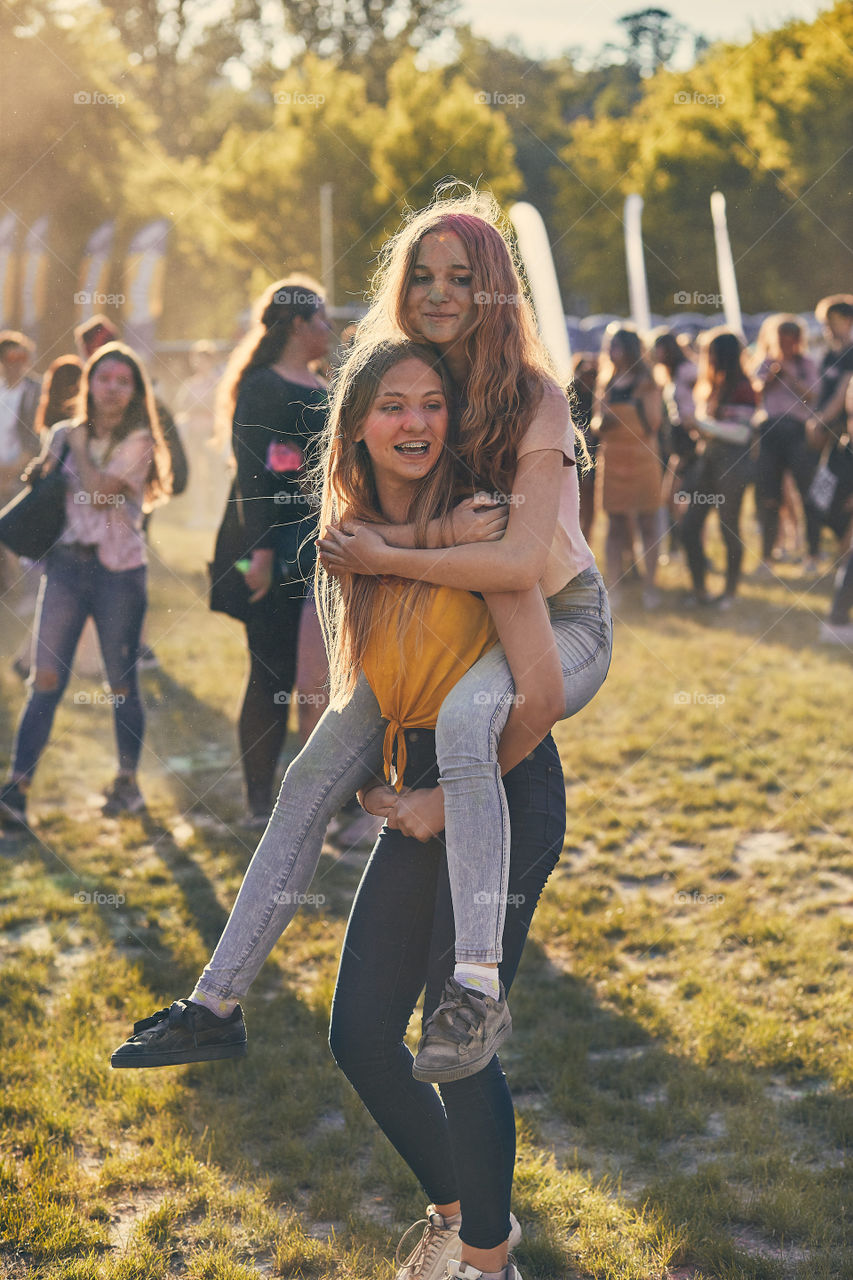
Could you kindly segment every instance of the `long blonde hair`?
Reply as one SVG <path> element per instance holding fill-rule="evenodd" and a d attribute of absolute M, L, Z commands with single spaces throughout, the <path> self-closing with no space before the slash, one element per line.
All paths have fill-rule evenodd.
<path fill-rule="evenodd" d="M 382 248 L 379 267 L 372 282 L 372 304 L 358 331 L 356 342 L 407 337 L 414 341 L 425 341 L 406 324 L 406 303 L 423 237 L 441 231 L 456 234 L 465 246 L 470 264 L 477 317 L 463 341 L 470 372 L 461 391 L 460 446 L 463 462 L 486 488 L 508 494 L 512 488 L 519 444 L 532 421 L 547 386 L 559 388 L 552 361 L 540 337 L 498 205 L 493 198 L 470 189 L 464 197 L 444 198 L 440 190 L 430 207 L 410 215 L 400 230 Z M 576 449 L 583 463 L 589 460 L 582 433 L 575 427 Z"/>
<path fill-rule="evenodd" d="M 357 343 L 337 372 L 331 390 L 331 405 L 317 471 L 322 486 L 320 527 L 350 518 L 372 521 L 383 521 L 371 460 L 365 442 L 354 439 L 376 399 L 382 378 L 404 360 L 417 359 L 439 374 L 448 404 L 448 436 L 437 463 L 413 493 L 407 518 L 414 526 L 415 546 L 425 547 L 430 519 L 448 520 L 455 496 L 466 490 L 457 459 L 453 384 L 432 347 L 405 340 Z M 401 643 L 412 622 L 419 619 L 432 586 L 416 581 L 404 586 L 402 598 L 376 576 L 349 574 L 338 577 L 328 575 L 317 562 L 316 587 L 320 617 L 329 658 L 331 707 L 339 708 L 348 701 L 362 666 L 371 630 L 397 612 L 397 643 Z"/>

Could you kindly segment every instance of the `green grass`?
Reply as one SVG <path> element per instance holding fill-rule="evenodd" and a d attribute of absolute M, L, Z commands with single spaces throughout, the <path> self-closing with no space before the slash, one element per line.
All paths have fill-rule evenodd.
<path fill-rule="evenodd" d="M 745 582 L 740 603 L 728 614 L 700 618 L 678 610 L 683 568 L 662 571 L 666 604 L 645 616 L 628 595 L 617 625 L 613 669 L 600 696 L 557 734 L 567 778 L 569 821 L 565 853 L 543 896 L 512 1000 L 515 1032 L 502 1055 L 517 1104 L 519 1140 L 514 1206 L 526 1233 L 517 1256 L 525 1279 L 831 1280 L 849 1275 L 849 1150 L 853 1128 L 850 1043 L 853 822 L 849 800 L 850 656 L 813 645 L 831 583 L 802 583 L 791 569 L 775 584 Z M 322 861 L 324 907 L 303 910 L 267 964 L 246 1004 L 252 1046 L 247 1060 L 158 1072 L 111 1072 L 107 1059 L 134 1019 L 188 990 L 215 943 L 251 853 L 251 840 L 230 829 L 242 809 L 233 722 L 244 669 L 241 628 L 206 613 L 202 570 L 208 539 L 181 529 L 158 515 L 149 633 L 164 669 L 144 676 L 149 728 L 141 778 L 152 815 L 115 822 L 101 818 L 95 797 L 113 770 L 109 709 L 65 700 L 33 791 L 35 835 L 0 842 L 2 1093 L 0 1100 L 0 1274 L 19 1280 L 242 1280 L 262 1276 L 390 1280 L 395 1239 L 423 1210 L 421 1192 L 332 1062 L 326 1042 L 328 1009 L 346 917 L 359 874 L 359 860 Z M 0 739 L 7 751 L 22 692 L 5 661 L 0 676 Z M 10 620 L 2 645 L 10 657 L 23 633 Z"/>

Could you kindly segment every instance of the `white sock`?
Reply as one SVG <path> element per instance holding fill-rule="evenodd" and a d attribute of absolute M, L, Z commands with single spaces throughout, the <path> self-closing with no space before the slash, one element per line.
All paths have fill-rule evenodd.
<path fill-rule="evenodd" d="M 474 991 L 478 994 L 485 995 L 497 1000 L 499 996 L 499 972 L 497 967 L 473 962 L 456 962 L 453 976 L 458 983 Z"/>
<path fill-rule="evenodd" d="M 197 987 L 188 998 L 190 1002 L 200 1005 L 221 1019 L 227 1019 L 239 1003 L 238 999 L 220 999 L 205 992 L 201 991 Z"/>

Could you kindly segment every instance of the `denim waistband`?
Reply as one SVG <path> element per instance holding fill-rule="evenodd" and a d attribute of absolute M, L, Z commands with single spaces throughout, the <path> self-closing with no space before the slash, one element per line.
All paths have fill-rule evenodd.
<path fill-rule="evenodd" d="M 601 593 L 606 597 L 603 578 L 597 567 L 593 565 L 584 570 L 553 595 L 547 598 L 548 609 L 552 615 L 566 606 L 576 605 L 581 599 L 583 603 L 597 603 L 602 598 Z"/>

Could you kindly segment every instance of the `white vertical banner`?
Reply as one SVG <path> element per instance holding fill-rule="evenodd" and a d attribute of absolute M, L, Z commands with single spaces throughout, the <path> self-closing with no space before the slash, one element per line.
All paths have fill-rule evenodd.
<path fill-rule="evenodd" d="M 111 220 L 101 224 L 90 236 L 85 248 L 78 274 L 78 289 L 75 295 L 75 303 L 79 320 L 86 319 L 92 312 L 101 310 L 107 305 L 115 305 L 115 300 L 109 297 L 106 292 L 109 281 L 109 271 L 115 228 L 115 221 Z"/>
<path fill-rule="evenodd" d="M 13 328 L 16 308 L 17 260 L 16 250 L 18 237 L 19 223 L 14 213 L 9 212 L 0 218 L 0 328 Z"/>
<path fill-rule="evenodd" d="M 124 274 L 124 295 L 125 341 L 146 356 L 153 349 L 157 325 L 162 315 L 166 244 L 171 225 L 167 219 L 157 219 L 145 225 L 136 232 L 128 248 Z"/>
<path fill-rule="evenodd" d="M 320 228 L 321 278 L 328 307 L 334 306 L 334 289 L 335 285 L 334 272 L 333 225 L 333 195 L 334 187 L 332 183 L 323 183 L 320 188 Z"/>
<path fill-rule="evenodd" d="M 639 332 L 646 335 L 651 327 L 651 318 L 642 237 L 642 213 L 644 202 L 640 194 L 629 194 L 626 198 L 624 208 L 624 228 L 629 299 L 631 320 Z"/>
<path fill-rule="evenodd" d="M 725 195 L 718 191 L 711 193 L 710 202 L 714 231 L 719 285 L 726 325 L 738 335 L 743 338 L 742 317 L 734 264 L 727 224 L 726 205 Z"/>
<path fill-rule="evenodd" d="M 571 353 L 564 313 L 550 246 L 544 223 L 537 209 L 526 201 L 512 205 L 509 215 L 516 232 L 519 248 L 529 284 L 541 336 L 550 354 L 561 383 L 565 386 L 572 378 Z"/>

